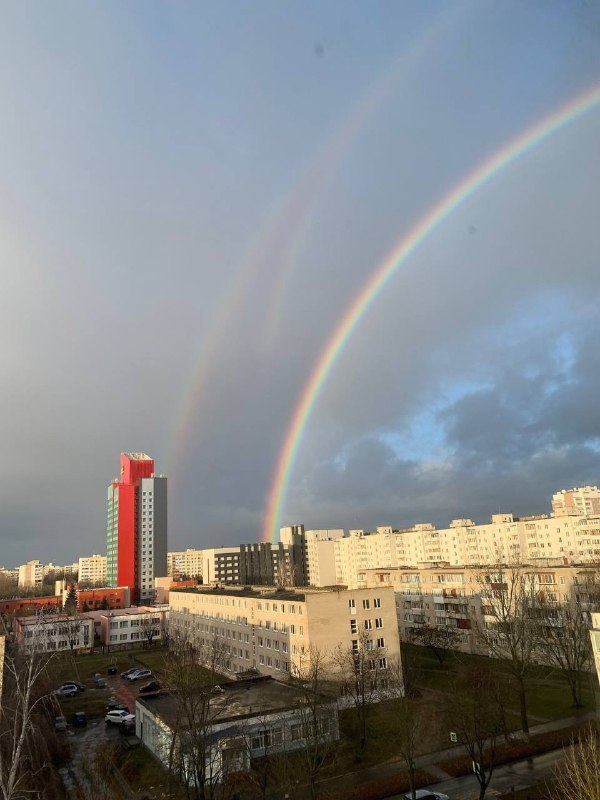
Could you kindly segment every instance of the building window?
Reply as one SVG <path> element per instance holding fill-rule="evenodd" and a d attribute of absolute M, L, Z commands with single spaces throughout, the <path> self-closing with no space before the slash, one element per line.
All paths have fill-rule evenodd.
<path fill-rule="evenodd" d="M 372 628 L 372 620 L 368 619 L 364 620 L 364 626 L 365 630 L 371 630 Z"/>
<path fill-rule="evenodd" d="M 381 629 L 383 626 L 383 622 L 382 618 L 376 618 L 375 623 L 376 621 L 376 628 Z"/>
<path fill-rule="evenodd" d="M 370 603 L 368 599 L 363 599 L 363 609 L 368 610 L 370 607 Z"/>
<path fill-rule="evenodd" d="M 381 599 L 379 598 L 374 598 L 374 608 L 380 608 L 381 606 Z"/>
<path fill-rule="evenodd" d="M 353 618 L 350 622 L 351 634 L 357 634 L 358 632 L 358 628 L 357 621 Z"/>

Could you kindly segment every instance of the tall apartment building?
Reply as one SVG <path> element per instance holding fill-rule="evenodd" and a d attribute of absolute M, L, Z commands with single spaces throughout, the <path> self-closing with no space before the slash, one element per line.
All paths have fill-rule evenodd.
<path fill-rule="evenodd" d="M 42 585 L 44 574 L 44 565 L 38 560 L 32 560 L 18 567 L 18 586 L 22 588 L 40 588 Z"/>
<path fill-rule="evenodd" d="M 133 602 L 151 602 L 154 597 L 154 577 L 167 575 L 167 479 L 163 476 L 155 476 L 153 459 L 143 453 L 121 453 L 121 476 L 108 486 L 107 532 L 107 586 L 111 588 L 119 586 L 130 586 Z"/>
<path fill-rule="evenodd" d="M 341 590 L 274 590 L 264 587 L 172 589 L 170 593 L 170 628 L 172 637 L 180 636 L 202 652 L 216 643 L 226 650 L 224 669 L 234 675 L 253 669 L 273 677 L 298 674 L 309 667 L 311 653 L 318 652 L 326 659 L 333 678 L 336 670 L 335 654 L 339 647 L 347 653 L 356 651 L 363 641 L 367 649 L 372 652 L 380 670 L 399 664 L 400 646 L 393 589 L 390 585 L 371 589 Z"/>
<path fill-rule="evenodd" d="M 167 553 L 167 575 L 174 580 L 178 580 L 184 577 L 189 578 L 200 578 L 203 574 L 202 570 L 203 564 L 203 550 L 198 549 L 189 548 L 183 551 L 171 551 Z"/>
<path fill-rule="evenodd" d="M 107 557 L 102 555 L 91 555 L 93 556 L 79 558 L 78 565 L 78 583 L 95 583 L 105 585 L 107 572 Z"/>
<path fill-rule="evenodd" d="M 292 556 L 295 566 L 294 585 L 305 585 L 321 587 L 336 585 L 335 542 L 341 539 L 344 535 L 343 529 L 325 529 L 305 531 L 302 525 L 284 527 L 280 531 L 280 541 L 292 550 Z"/>
<path fill-rule="evenodd" d="M 570 514 L 583 515 L 600 515 L 600 489 L 595 486 L 585 486 L 587 487 L 575 488 L 568 490 L 562 490 L 554 494 L 552 500 L 552 508 L 555 516 Z"/>

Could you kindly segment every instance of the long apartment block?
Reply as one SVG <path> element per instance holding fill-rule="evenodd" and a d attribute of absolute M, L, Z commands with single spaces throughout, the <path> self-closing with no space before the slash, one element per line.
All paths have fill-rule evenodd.
<path fill-rule="evenodd" d="M 172 637 L 181 637 L 201 652 L 208 652 L 216 643 L 224 654 L 221 668 L 234 676 L 252 669 L 271 676 L 300 675 L 309 667 L 311 656 L 316 653 L 326 660 L 330 672 L 335 673 L 335 655 L 339 649 L 348 653 L 363 647 L 372 653 L 379 672 L 399 663 L 400 647 L 393 586 L 383 586 L 375 590 L 368 588 L 349 590 L 273 590 L 272 587 L 214 588 L 205 587 L 178 589 L 170 591 L 170 628 Z"/>
<path fill-rule="evenodd" d="M 472 653 L 482 652 L 477 641 L 477 627 L 493 621 L 486 617 L 485 601 L 481 597 L 482 586 L 487 580 L 494 581 L 507 568 L 488 566 L 451 566 L 447 564 L 436 564 L 413 568 L 405 567 L 365 569 L 357 574 L 358 585 L 377 591 L 382 587 L 394 587 L 398 627 L 403 640 L 413 640 L 424 626 L 453 630 L 455 640 L 454 649 Z M 518 568 L 530 578 L 550 609 L 554 606 L 577 601 L 583 610 L 595 608 L 600 596 L 600 585 L 596 566 L 588 565 L 573 566 L 560 564 L 532 565 L 525 564 Z"/>

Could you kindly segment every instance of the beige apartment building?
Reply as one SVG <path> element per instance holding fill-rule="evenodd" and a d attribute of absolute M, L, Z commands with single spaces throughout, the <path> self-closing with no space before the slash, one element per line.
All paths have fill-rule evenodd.
<path fill-rule="evenodd" d="M 173 551 L 167 553 L 167 575 L 175 580 L 179 579 L 183 576 L 194 578 L 203 576 L 203 558 L 204 550 L 189 548 L 183 551 Z"/>
<path fill-rule="evenodd" d="M 457 649 L 471 653 L 482 652 L 477 642 L 476 628 L 493 620 L 485 615 L 485 605 L 480 597 L 482 583 L 489 577 L 494 578 L 502 568 L 489 566 L 461 567 L 444 564 L 426 564 L 413 568 L 405 567 L 370 569 L 360 572 L 357 577 L 359 585 L 376 591 L 389 585 L 394 588 L 398 628 L 402 639 L 410 640 L 418 629 L 426 625 L 451 629 L 456 633 Z M 545 601 L 552 606 L 578 599 L 584 609 L 598 591 L 600 571 L 596 567 L 554 564 L 548 562 L 544 565 L 522 565 L 521 570 L 530 576 L 537 590 L 544 593 Z"/>
<path fill-rule="evenodd" d="M 590 633 L 592 644 L 592 650 L 594 658 L 596 672 L 600 681 L 600 613 L 591 613 L 591 628 Z"/>
<path fill-rule="evenodd" d="M 334 677 L 336 667 L 332 660 L 338 650 L 350 653 L 363 646 L 372 652 L 379 672 L 399 664 L 400 650 L 393 586 L 381 586 L 376 589 L 287 591 L 265 587 L 189 588 L 175 589 L 170 592 L 170 629 L 172 638 L 179 636 L 190 642 L 201 651 L 217 644 L 225 650 L 224 669 L 233 676 L 254 669 L 277 678 L 288 675 L 301 675 L 309 666 L 311 653 L 321 653 L 329 663 L 329 670 Z"/>
<path fill-rule="evenodd" d="M 554 494 L 552 500 L 552 506 L 553 512 L 557 515 L 573 514 L 580 515 L 592 515 L 596 516 L 600 515 L 600 489 L 595 486 L 587 486 L 585 487 L 575 488 L 568 490 L 562 490 Z"/>
<path fill-rule="evenodd" d="M 86 583 L 97 584 L 105 586 L 106 582 L 107 568 L 107 560 L 106 556 L 98 555 L 91 555 L 93 556 L 79 558 L 78 565 L 78 584 Z"/>
<path fill-rule="evenodd" d="M 22 588 L 40 588 L 42 585 L 44 574 L 44 565 L 38 560 L 32 560 L 18 567 L 18 585 Z"/>
<path fill-rule="evenodd" d="M 280 529 L 280 542 L 287 547 L 299 547 L 303 552 L 303 560 L 305 571 L 302 582 L 306 585 L 320 587 L 333 586 L 338 585 L 336 567 L 336 543 L 344 537 L 344 529 L 330 529 L 308 530 L 304 531 L 303 526 L 290 526 Z"/>

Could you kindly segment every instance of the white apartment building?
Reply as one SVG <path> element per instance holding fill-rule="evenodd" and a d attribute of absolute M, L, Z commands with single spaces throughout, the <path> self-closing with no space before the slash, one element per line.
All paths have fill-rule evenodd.
<path fill-rule="evenodd" d="M 93 556 L 79 558 L 78 565 L 78 583 L 94 583 L 104 585 L 106 584 L 107 566 L 107 560 L 106 556 L 100 555 L 91 555 Z"/>
<path fill-rule="evenodd" d="M 226 650 L 224 670 L 233 676 L 254 669 L 274 677 L 299 674 L 308 667 L 311 652 L 319 652 L 330 660 L 340 648 L 346 652 L 357 650 L 362 644 L 372 652 L 380 670 L 399 664 L 400 648 L 393 587 L 383 586 L 377 589 L 331 590 L 278 590 L 268 587 L 173 589 L 170 593 L 170 625 L 172 637 L 180 636 L 201 651 L 217 643 Z M 336 669 L 331 661 L 330 667 L 333 677 Z"/>
<path fill-rule="evenodd" d="M 23 565 L 19 566 L 18 581 L 19 588 L 40 588 L 42 585 L 44 574 L 44 565 L 38 560 L 32 560 Z"/>
<path fill-rule="evenodd" d="M 379 567 L 415 566 L 419 564 L 444 562 L 455 566 L 501 563 L 531 563 L 550 558 L 560 558 L 564 564 L 592 563 L 600 561 L 600 516 L 570 514 L 516 518 L 511 514 L 494 514 L 488 524 L 476 525 L 469 519 L 454 519 L 448 528 L 438 529 L 428 523 L 420 523 L 409 529 L 397 530 L 381 528 L 371 534 L 357 529 L 326 543 L 328 550 L 322 549 L 321 543 L 310 543 L 307 537 L 304 545 L 310 586 L 332 585 L 331 553 L 335 563 L 335 585 L 353 588 L 358 586 L 357 574 L 362 570 Z"/>
<path fill-rule="evenodd" d="M 64 652 L 70 651 L 77 652 L 90 652 L 94 646 L 94 621 L 89 614 L 84 615 L 70 616 L 66 614 L 56 614 L 54 615 L 19 617 L 15 619 L 13 628 L 16 640 L 20 647 L 26 652 L 47 652 L 51 651 Z"/>
<path fill-rule="evenodd" d="M 101 610 L 89 612 L 85 615 L 92 619 L 100 643 L 104 646 L 122 646 L 135 644 L 142 645 L 150 642 L 154 645 L 163 641 L 167 633 L 169 617 L 169 607 L 154 607 L 138 606 L 111 611 Z"/>
<path fill-rule="evenodd" d="M 175 580 L 179 579 L 183 576 L 190 578 L 203 577 L 203 567 L 204 551 L 201 549 L 195 549 L 189 548 L 183 551 L 173 551 L 167 553 L 167 575 Z"/>
<path fill-rule="evenodd" d="M 325 529 L 323 530 L 311 530 L 305 531 L 305 545 L 306 581 L 308 585 L 317 587 L 332 586 L 337 584 L 335 543 L 341 540 L 344 535 L 344 529 Z"/>

